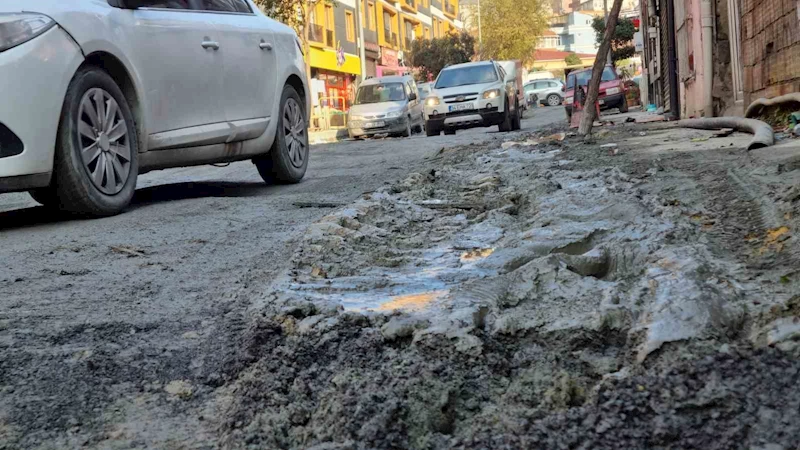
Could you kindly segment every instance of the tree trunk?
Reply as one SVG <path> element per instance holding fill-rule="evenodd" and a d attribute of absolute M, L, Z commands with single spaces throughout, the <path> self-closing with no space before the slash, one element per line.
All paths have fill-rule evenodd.
<path fill-rule="evenodd" d="M 618 20 L 619 13 L 622 5 L 622 0 L 614 0 L 612 8 L 609 13 L 603 40 L 599 48 L 592 70 L 592 76 L 588 88 L 587 96 L 584 104 L 585 106 L 578 132 L 581 135 L 587 135 L 591 134 L 594 121 L 596 118 L 596 110 L 594 106 L 597 100 L 599 92 L 599 87 L 602 75 L 610 49 L 612 38 L 614 34 Z M 578 86 L 574 87 L 577 91 Z"/>

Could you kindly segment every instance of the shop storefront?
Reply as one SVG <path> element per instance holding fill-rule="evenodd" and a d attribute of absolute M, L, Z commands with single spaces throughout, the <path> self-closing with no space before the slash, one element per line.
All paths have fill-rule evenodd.
<path fill-rule="evenodd" d="M 401 66 L 398 56 L 398 52 L 392 49 L 384 47 L 381 47 L 381 53 L 380 64 L 376 67 L 377 77 L 385 76 L 402 75 L 411 73 L 411 69 L 409 67 Z"/>
<path fill-rule="evenodd" d="M 355 99 L 356 85 L 356 79 L 361 74 L 360 60 L 357 56 L 330 49 L 312 47 L 310 52 L 312 104 L 312 118 L 315 123 L 311 126 L 324 129 L 345 126 L 345 115 Z"/>

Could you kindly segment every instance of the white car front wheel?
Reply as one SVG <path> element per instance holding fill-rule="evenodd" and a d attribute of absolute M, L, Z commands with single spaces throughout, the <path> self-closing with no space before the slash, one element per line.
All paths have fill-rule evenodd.
<path fill-rule="evenodd" d="M 134 119 L 123 93 L 108 73 L 96 66 L 88 66 L 79 70 L 70 83 L 64 103 L 58 134 L 54 164 L 53 179 L 49 188 L 50 192 L 40 190 L 35 193 L 34 198 L 46 204 L 58 201 L 60 209 L 70 212 L 98 216 L 114 215 L 122 211 L 130 202 L 134 194 L 138 173 L 138 138 Z"/>

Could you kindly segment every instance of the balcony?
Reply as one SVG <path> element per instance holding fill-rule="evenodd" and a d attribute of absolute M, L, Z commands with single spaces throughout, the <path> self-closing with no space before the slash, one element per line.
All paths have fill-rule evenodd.
<path fill-rule="evenodd" d="M 457 14 L 455 5 L 450 2 L 449 0 L 445 0 L 444 5 L 444 13 L 450 17 L 452 18 L 456 18 Z"/>
<path fill-rule="evenodd" d="M 406 10 L 412 12 L 417 12 L 417 1 L 415 0 L 401 0 L 401 7 Z"/>
<path fill-rule="evenodd" d="M 398 45 L 398 37 L 396 33 L 391 32 L 391 30 L 384 29 L 384 39 L 387 45 L 393 47 L 397 47 Z"/>

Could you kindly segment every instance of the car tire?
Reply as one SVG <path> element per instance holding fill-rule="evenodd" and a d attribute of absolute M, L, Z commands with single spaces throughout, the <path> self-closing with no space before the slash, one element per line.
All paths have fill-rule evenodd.
<path fill-rule="evenodd" d="M 557 94 L 552 94 L 547 97 L 546 101 L 548 106 L 557 106 L 561 105 L 562 101 L 562 98 Z"/>
<path fill-rule="evenodd" d="M 425 125 L 425 130 L 427 137 L 431 137 L 438 136 L 441 134 L 441 130 L 430 125 Z"/>
<path fill-rule="evenodd" d="M 86 66 L 78 70 L 70 83 L 64 101 L 57 136 L 52 183 L 49 194 L 39 190 L 34 195 L 45 204 L 54 202 L 56 196 L 59 207 L 66 212 L 99 217 L 115 215 L 123 211 L 129 204 L 134 195 L 138 174 L 138 140 L 136 124 L 125 97 L 120 88 L 108 73 L 96 66 Z"/>
<path fill-rule="evenodd" d="M 512 130 L 512 118 L 510 113 L 508 104 L 506 104 L 503 121 L 499 125 L 499 132 L 508 132 Z"/>
<path fill-rule="evenodd" d="M 518 104 L 517 106 L 514 115 L 512 119 L 512 131 L 516 131 L 521 129 L 522 111 Z"/>
<path fill-rule="evenodd" d="M 413 132 L 411 123 L 411 119 L 409 116 L 407 119 L 405 131 L 402 132 L 401 137 L 407 138 L 412 136 Z"/>
<path fill-rule="evenodd" d="M 629 110 L 627 102 L 627 99 L 623 97 L 620 104 L 619 109 L 620 113 L 627 113 Z"/>
<path fill-rule="evenodd" d="M 282 91 L 276 136 L 269 153 L 253 160 L 263 180 L 268 183 L 284 183 L 288 184 L 300 182 L 304 176 L 308 167 L 309 151 L 309 145 L 308 124 L 306 118 L 305 104 L 292 86 L 286 85 Z"/>

